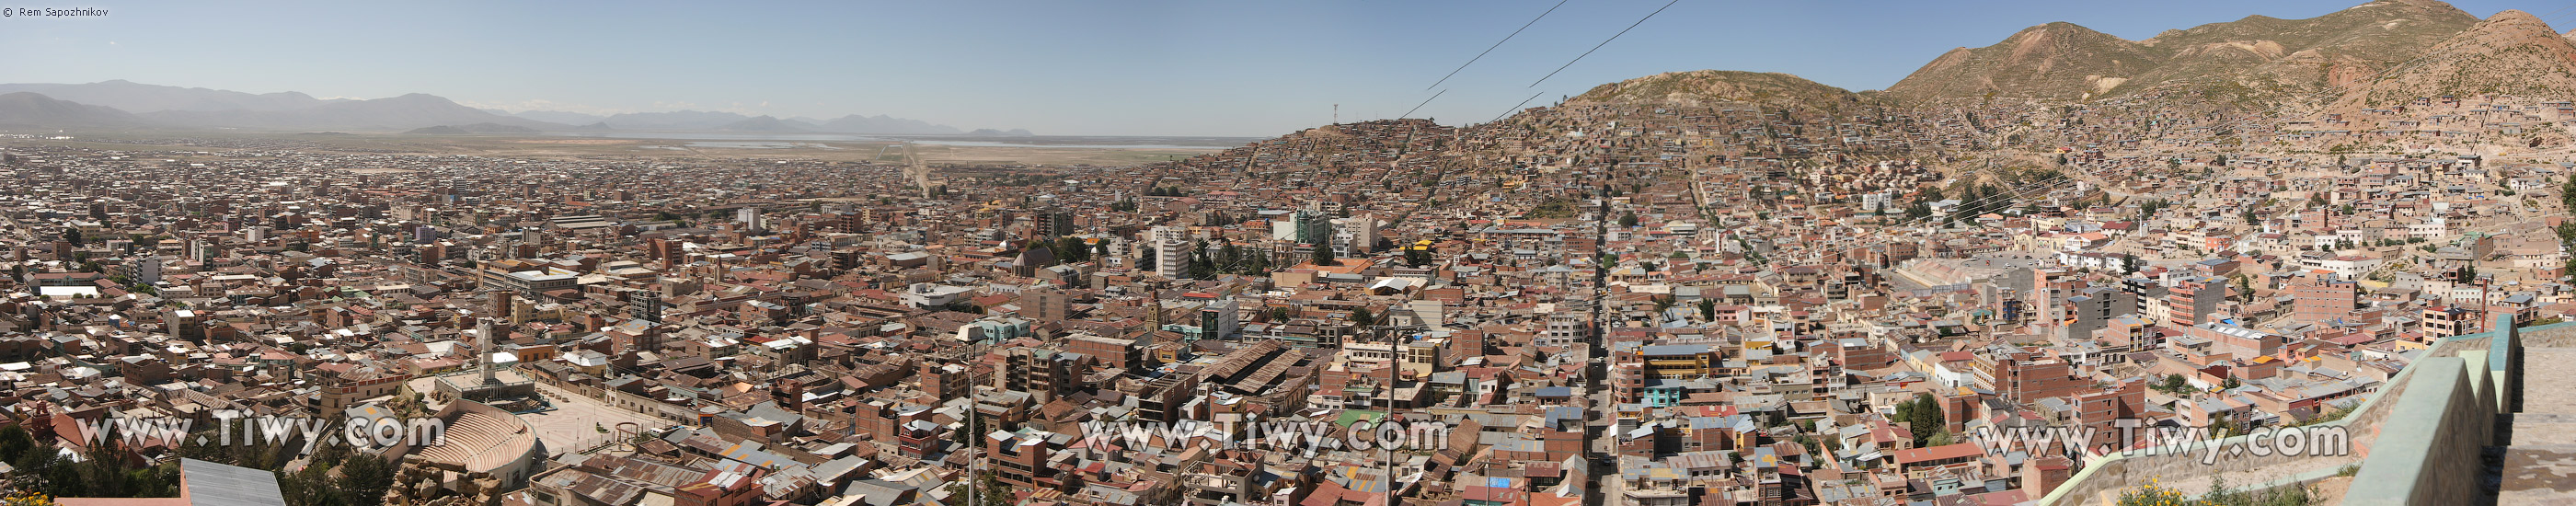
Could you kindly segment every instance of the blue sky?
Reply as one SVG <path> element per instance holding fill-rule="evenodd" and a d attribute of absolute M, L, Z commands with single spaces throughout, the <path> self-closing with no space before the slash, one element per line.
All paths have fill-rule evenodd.
<path fill-rule="evenodd" d="M 111 79 L 254 92 L 300 91 L 319 97 L 381 98 L 420 91 L 483 107 L 605 113 L 689 109 L 822 118 L 883 114 L 968 128 L 1025 128 L 1048 135 L 1180 135 L 1271 136 L 1332 121 L 1336 103 L 1343 121 L 1394 117 L 1447 89 L 1415 115 L 1453 124 L 1490 120 L 1536 92 L 1539 106 L 1598 84 L 1666 71 L 1717 69 L 1786 72 L 1850 90 L 1882 89 L 1953 46 L 1987 46 L 2026 26 L 2065 20 L 2136 41 L 2166 30 L 2259 15 L 2301 19 L 2356 5 L 2357 0 L 2161 1 L 1976 0 L 1956 1 L 1683 1 L 1538 86 L 1530 83 L 1666 3 L 1662 0 L 1573 0 L 1436 89 L 1424 89 L 1557 1 L 1213 1 L 1186 2 L 996 1 L 777 3 L 543 2 L 435 4 L 262 2 L 257 4 L 97 2 L 51 6 L 108 8 L 106 18 L 0 18 L 0 82 L 91 82 Z M 2454 4 L 2478 17 L 2517 7 L 2561 26 L 2576 18 L 2567 4 L 2470 0 Z"/>

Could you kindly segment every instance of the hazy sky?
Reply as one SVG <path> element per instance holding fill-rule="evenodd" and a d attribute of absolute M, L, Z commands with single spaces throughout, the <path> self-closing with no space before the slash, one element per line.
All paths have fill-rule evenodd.
<path fill-rule="evenodd" d="M 1662 0 L 1572 0 L 1436 89 L 1423 89 L 1546 9 L 1557 0 L 1112 2 L 1055 0 L 786 3 L 636 3 L 540 2 L 416 4 L 373 2 L 149 3 L 108 1 L 50 6 L 105 8 L 105 18 L 0 18 L 0 82 L 91 82 L 111 79 L 254 92 L 299 91 L 319 97 L 381 98 L 419 91 L 482 107 L 606 113 L 690 109 L 822 118 L 883 114 L 969 128 L 1025 128 L 1047 135 L 1180 135 L 1271 136 L 1332 121 L 1336 103 L 1343 121 L 1394 117 L 1447 89 L 1415 115 L 1450 124 L 1487 121 L 1536 93 L 1539 106 L 1603 83 L 1666 71 L 1714 69 L 1786 72 L 1850 90 L 1882 89 L 1949 48 L 1986 46 L 2028 25 L 2065 20 L 2136 41 L 2167 30 L 2258 15 L 2302 19 L 2358 4 L 2355 0 L 2264 0 L 1683 1 L 1534 88 L 1530 84 L 1666 3 Z M 2518 7 L 2567 26 L 2576 10 L 2540 2 L 2471 0 L 2455 4 L 2476 16 Z"/>

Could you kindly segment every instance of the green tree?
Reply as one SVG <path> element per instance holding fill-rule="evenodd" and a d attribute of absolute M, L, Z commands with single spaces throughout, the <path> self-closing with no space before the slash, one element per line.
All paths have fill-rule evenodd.
<path fill-rule="evenodd" d="M 0 462 L 17 462 L 31 450 L 36 447 L 36 443 L 28 431 L 21 426 L 15 424 L 0 428 Z"/>
<path fill-rule="evenodd" d="M 1235 272 L 1244 260 L 1241 248 L 1229 241 L 1222 244 L 1213 255 L 1216 264 L 1223 267 L 1226 272 Z"/>
<path fill-rule="evenodd" d="M 39 447 L 36 451 L 27 451 L 18 459 L 10 462 L 14 469 L 13 486 L 25 490 L 33 490 L 59 496 L 65 487 L 76 485 L 76 483 L 57 486 L 57 480 L 77 482 L 77 477 L 70 475 L 66 461 L 50 448 Z"/>
<path fill-rule="evenodd" d="M 279 471 L 278 484 L 281 495 L 288 506 L 338 506 L 352 504 L 349 495 L 338 487 L 329 479 L 327 465 L 309 465 L 293 473 Z"/>
<path fill-rule="evenodd" d="M 1017 504 L 1016 487 L 1007 486 L 1001 482 L 992 473 L 982 473 L 977 479 L 971 493 L 966 481 L 961 481 L 950 484 L 946 489 L 951 495 L 943 503 L 949 506 L 1012 506 Z M 970 495 L 974 503 L 969 505 Z"/>
<path fill-rule="evenodd" d="M 1895 416 L 1891 421 L 1906 424 L 1908 429 L 1912 432 L 1917 446 L 1933 446 L 1934 436 L 1945 431 L 1946 422 L 1938 400 L 1927 393 L 1919 393 L 1914 399 L 1898 403 Z"/>
<path fill-rule="evenodd" d="M 1338 265 L 1335 254 L 1329 245 L 1321 244 L 1315 244 L 1310 248 L 1311 258 L 1312 262 L 1318 265 Z"/>
<path fill-rule="evenodd" d="M 1058 238 L 1057 245 L 1052 250 L 1062 261 L 1069 262 L 1087 261 L 1092 248 L 1087 247 L 1080 238 L 1066 236 Z"/>
<path fill-rule="evenodd" d="M 1202 249 L 1194 253 L 1188 266 L 1185 270 L 1189 278 L 1196 279 L 1208 279 L 1213 278 L 1216 272 L 1214 264 L 1206 251 Z"/>

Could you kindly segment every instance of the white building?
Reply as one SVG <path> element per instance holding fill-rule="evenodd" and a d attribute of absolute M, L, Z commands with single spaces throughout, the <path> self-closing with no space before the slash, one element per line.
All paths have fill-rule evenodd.
<path fill-rule="evenodd" d="M 918 308 L 927 308 L 945 306 L 954 302 L 959 298 L 972 291 L 974 288 L 925 283 L 912 283 L 900 296 L 902 301 L 907 305 Z"/>
<path fill-rule="evenodd" d="M 1336 231 L 1333 243 L 1338 256 L 1347 257 L 1363 256 L 1373 251 L 1379 239 L 1378 224 L 1372 215 L 1363 214 L 1355 217 L 1332 220 Z M 1278 231 L 1274 224 L 1274 235 Z"/>
<path fill-rule="evenodd" d="M 1153 249 L 1155 255 L 1154 272 L 1166 278 L 1177 279 L 1184 277 L 1189 266 L 1189 252 L 1186 229 L 1181 227 L 1160 226 L 1150 229 L 1148 245 Z"/>

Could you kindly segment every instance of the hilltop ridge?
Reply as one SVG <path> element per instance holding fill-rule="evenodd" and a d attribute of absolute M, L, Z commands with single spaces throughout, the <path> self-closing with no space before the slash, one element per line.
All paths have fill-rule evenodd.
<path fill-rule="evenodd" d="M 1957 99 L 2012 98 L 2051 100 L 2077 100 L 2175 90 L 2214 92 L 2229 100 L 2272 100 L 2352 82 L 2382 72 L 2428 52 L 2435 44 L 2476 25 L 2480 19 L 2445 3 L 2431 0 L 2380 0 L 2305 19 L 2285 19 L 2256 15 L 2232 21 L 2167 31 L 2147 40 L 2129 41 L 2070 23 L 2056 22 L 2024 29 L 1996 44 L 1980 48 L 1957 48 L 1931 61 L 1884 91 L 1892 96 L 1918 103 Z"/>
<path fill-rule="evenodd" d="M 1572 98 L 1568 102 L 1669 102 L 1695 105 L 1704 102 L 1735 102 L 1826 106 L 1857 102 L 1861 99 L 1853 92 L 1808 80 L 1791 74 L 1720 70 L 1698 70 L 1657 74 L 1600 85 Z"/>
<path fill-rule="evenodd" d="M 2377 79 L 2343 97 L 2338 105 L 2372 107 L 2425 96 L 2495 94 L 2560 99 L 2576 99 L 2576 46 L 2535 16 L 2519 10 L 2505 10 L 2432 47 L 2421 59 L 2404 71 Z"/>

